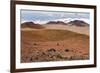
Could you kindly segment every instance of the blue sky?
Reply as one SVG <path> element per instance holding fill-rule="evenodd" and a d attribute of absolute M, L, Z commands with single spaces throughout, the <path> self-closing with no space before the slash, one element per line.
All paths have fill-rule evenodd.
<path fill-rule="evenodd" d="M 65 11 L 67 12 L 55 11 L 43 11 L 29 10 L 21 10 L 21 22 L 26 21 L 34 21 L 32 22 L 39 21 L 50 21 L 59 19 L 63 19 L 72 18 L 72 19 L 76 18 L 81 19 L 81 18 L 88 19 L 90 18 L 90 14 L 89 13 L 75 12 L 69 12 Z"/>

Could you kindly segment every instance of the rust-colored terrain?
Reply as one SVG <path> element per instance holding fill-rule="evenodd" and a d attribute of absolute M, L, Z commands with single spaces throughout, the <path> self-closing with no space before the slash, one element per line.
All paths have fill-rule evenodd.
<path fill-rule="evenodd" d="M 73 31 L 67 30 L 67 28 L 63 30 L 64 29 L 61 29 L 66 26 L 71 27 L 73 26 L 63 25 L 62 24 L 62 28 L 56 29 L 54 29 L 56 28 L 52 29 L 48 27 L 47 29 L 47 24 L 45 28 L 45 24 L 43 27 L 38 25 L 39 26 L 38 30 L 37 28 L 33 28 L 26 27 L 28 25 L 24 25 L 26 26 L 21 28 L 21 61 L 22 63 L 31 62 L 40 62 L 53 61 L 57 61 L 74 60 L 84 60 L 89 59 L 89 33 L 88 35 L 83 33 L 78 32 L 76 31 L 74 32 L 75 28 Z M 81 27 L 80 25 L 78 28 L 80 27 L 83 31 L 83 28 L 88 28 L 87 32 L 88 30 L 89 32 L 89 26 Z M 36 24 L 34 24 L 35 26 L 36 27 Z M 50 23 L 49 26 L 51 26 Z M 77 26 L 75 27 L 76 29 L 77 27 Z M 56 24 L 55 26 L 57 26 Z M 86 31 L 85 29 L 84 31 Z"/>

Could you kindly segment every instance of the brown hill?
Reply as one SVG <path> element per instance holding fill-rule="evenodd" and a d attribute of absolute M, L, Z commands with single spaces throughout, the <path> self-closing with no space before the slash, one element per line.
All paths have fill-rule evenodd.
<path fill-rule="evenodd" d="M 67 24 L 78 26 L 89 26 L 89 24 L 81 20 L 73 20 L 75 21 L 71 21 Z"/>
<path fill-rule="evenodd" d="M 31 31 L 26 31 L 22 30 L 22 36 L 26 37 L 25 38 L 25 39 L 29 39 L 28 38 L 34 41 L 34 42 L 37 41 L 55 41 L 64 40 L 75 37 L 75 38 L 78 37 L 78 38 L 81 37 L 81 38 L 84 37 L 88 38 L 89 36 L 82 34 L 76 33 L 71 31 L 65 30 L 49 29 L 44 30 L 40 29 L 42 30 L 31 30 L 33 31 L 29 30 Z M 33 36 L 34 36 L 34 37 L 33 38 Z"/>
<path fill-rule="evenodd" d="M 43 26 L 39 24 L 35 24 L 34 22 L 25 22 L 21 24 L 21 28 L 29 28 L 40 29 L 45 28 Z"/>
<path fill-rule="evenodd" d="M 62 21 L 50 21 L 47 23 L 45 24 L 57 24 L 64 25 L 68 25 Z"/>

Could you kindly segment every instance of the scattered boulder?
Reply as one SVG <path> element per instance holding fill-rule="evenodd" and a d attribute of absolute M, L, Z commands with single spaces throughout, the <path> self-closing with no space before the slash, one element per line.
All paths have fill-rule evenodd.
<path fill-rule="evenodd" d="M 46 50 L 49 52 L 55 52 L 57 51 L 53 48 Z"/>

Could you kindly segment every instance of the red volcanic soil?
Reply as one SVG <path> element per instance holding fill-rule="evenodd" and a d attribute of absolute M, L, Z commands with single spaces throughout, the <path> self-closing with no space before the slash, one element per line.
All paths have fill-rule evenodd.
<path fill-rule="evenodd" d="M 21 30 L 21 61 L 22 63 L 31 62 L 39 62 L 54 61 L 58 61 L 73 60 L 82 60 L 89 59 L 89 36 L 73 32 L 65 30 L 49 30 L 45 29 L 45 30 L 40 29 L 38 30 L 28 30 L 24 31 L 26 30 Z"/>

